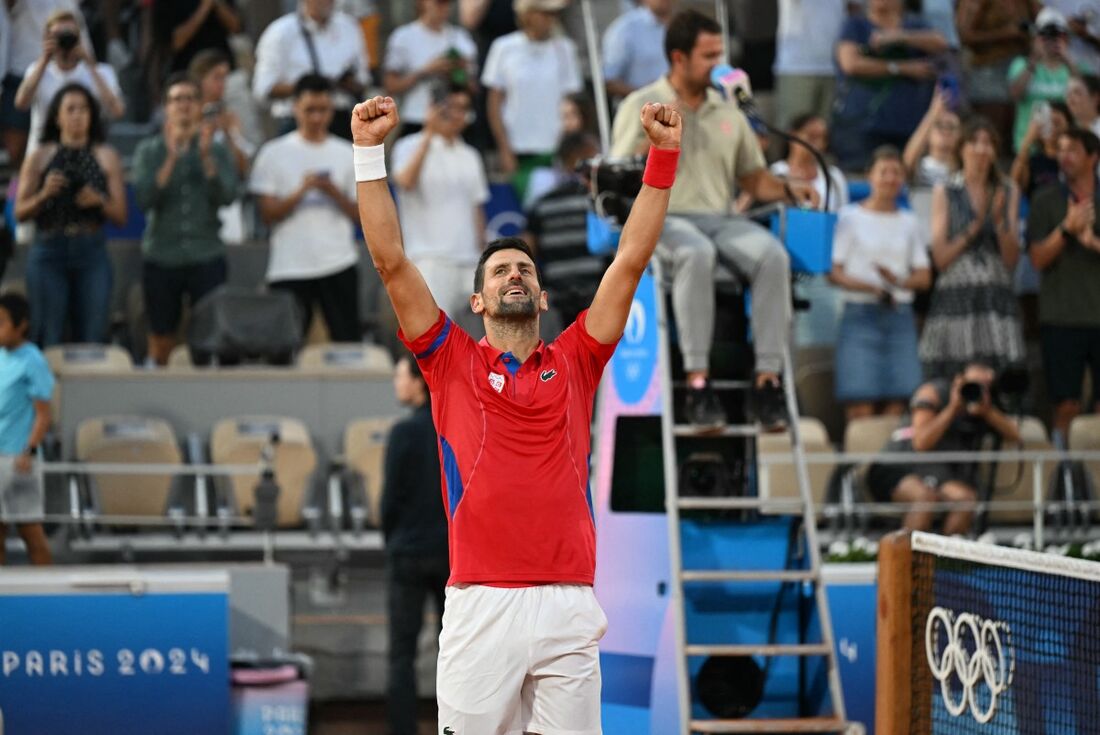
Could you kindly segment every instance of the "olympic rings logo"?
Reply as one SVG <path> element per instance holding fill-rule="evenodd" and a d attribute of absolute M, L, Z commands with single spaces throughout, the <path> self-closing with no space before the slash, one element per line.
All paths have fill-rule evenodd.
<path fill-rule="evenodd" d="M 1015 661 L 1009 628 L 1006 623 L 986 620 L 975 614 L 967 613 L 956 614 L 952 611 L 937 606 L 930 611 L 926 623 L 925 637 L 927 658 L 933 676 L 938 680 L 946 709 L 953 716 L 960 716 L 968 707 L 976 721 L 983 724 L 989 722 L 995 713 L 998 698 L 1010 685 L 1013 677 Z M 988 691 L 988 701 L 983 708 L 980 692 L 983 687 Z M 958 688 L 951 683 L 956 679 L 961 685 L 961 696 L 955 699 Z M 941 640 L 946 641 L 941 649 Z"/>

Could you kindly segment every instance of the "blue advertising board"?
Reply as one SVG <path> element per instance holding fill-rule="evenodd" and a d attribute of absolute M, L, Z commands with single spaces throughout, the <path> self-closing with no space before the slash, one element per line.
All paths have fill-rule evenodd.
<path fill-rule="evenodd" d="M 59 735 L 79 732 L 83 735 L 114 735 L 125 732 L 165 735 L 228 734 L 231 720 L 228 661 L 228 574 L 222 571 L 145 573 L 135 570 L 69 571 L 58 568 L 47 571 L 18 570 L 0 577 L 0 706 L 7 735 Z"/>

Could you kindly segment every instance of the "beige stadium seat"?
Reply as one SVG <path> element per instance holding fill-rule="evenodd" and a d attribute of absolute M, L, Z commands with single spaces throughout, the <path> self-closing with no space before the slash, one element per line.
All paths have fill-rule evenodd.
<path fill-rule="evenodd" d="M 174 347 L 169 356 L 166 368 L 170 372 L 183 372 L 192 371 L 195 367 L 191 357 L 190 348 L 185 344 L 179 344 Z"/>
<path fill-rule="evenodd" d="M 1069 432 L 1069 449 L 1073 451 L 1100 451 L 1100 415 L 1083 415 L 1075 418 L 1071 424 Z M 1100 461 L 1092 461 L 1084 463 L 1091 476 L 1094 488 L 1100 488 Z"/>
<path fill-rule="evenodd" d="M 843 448 L 845 453 L 864 454 L 881 452 L 893 433 L 901 421 L 901 416 L 872 416 L 849 421 L 845 429 Z M 856 499 L 860 499 L 861 495 L 860 489 L 864 487 L 867 465 L 863 464 L 854 471 L 854 487 Z M 863 492 L 861 497 L 870 498 L 870 493 Z"/>
<path fill-rule="evenodd" d="M 761 498 L 784 499 L 799 499 L 800 495 L 797 477 L 793 464 L 771 465 L 768 479 L 765 484 L 762 473 L 757 474 L 762 479 L 759 491 Z M 803 446 L 807 455 L 828 455 L 832 461 L 836 453 L 830 443 L 824 424 L 816 418 L 802 417 L 799 424 Z M 816 507 L 825 502 L 829 481 L 836 466 L 835 460 L 825 464 L 807 464 L 812 496 Z M 759 456 L 777 455 L 792 459 L 790 432 L 762 434 L 758 439 L 757 445 Z M 774 512 L 793 514 L 798 509 L 776 509 Z M 765 507 L 762 512 L 773 512 Z"/>
<path fill-rule="evenodd" d="M 78 425 L 76 440 L 76 456 L 79 461 L 89 463 L 158 464 L 181 465 L 182 457 L 175 433 L 169 423 L 160 419 L 136 416 L 111 416 L 84 420 Z M 99 514 L 107 516 L 133 516 L 162 517 L 165 513 L 175 478 L 173 474 L 119 475 L 93 473 L 89 476 Z"/>
<path fill-rule="evenodd" d="M 214 427 L 210 442 L 211 456 L 213 464 L 258 464 L 262 452 L 276 433 L 279 439 L 274 458 L 275 477 L 280 489 L 277 504 L 277 518 L 279 527 L 293 527 L 304 523 L 303 508 L 310 490 L 312 476 L 317 464 L 317 457 L 307 429 L 301 421 L 286 417 L 264 416 L 241 416 L 221 420 Z M 237 509 L 243 515 L 251 513 L 254 503 L 254 491 L 260 475 L 239 475 L 228 478 L 228 486 L 232 487 Z"/>
<path fill-rule="evenodd" d="M 52 371 L 58 375 L 94 372 L 124 372 L 133 370 L 133 362 L 129 352 L 115 345 L 89 344 L 67 344 L 50 347 L 45 350 L 46 359 Z"/>
<path fill-rule="evenodd" d="M 1017 502 L 1024 501 L 1029 503 L 1033 500 L 1034 484 L 1034 462 L 1003 461 L 998 463 L 992 499 Z M 1032 417 L 1023 417 L 1020 424 L 1022 446 L 1003 446 L 1004 451 L 1012 451 L 1018 448 L 1024 451 L 1048 451 L 1053 449 L 1045 427 L 1039 419 Z M 991 523 L 1017 523 L 1030 524 L 1033 519 L 1033 511 L 1025 508 L 1000 511 L 990 508 L 989 519 Z M 1044 463 L 1042 483 L 1047 483 L 1056 468 L 1055 463 Z"/>
<path fill-rule="evenodd" d="M 362 476 L 366 491 L 370 523 L 375 526 L 380 526 L 380 506 L 382 489 L 384 485 L 384 460 L 386 446 L 391 428 L 399 417 L 389 416 L 352 421 L 347 427 L 344 434 L 344 454 L 347 467 Z"/>
<path fill-rule="evenodd" d="M 379 372 L 393 372 L 393 360 L 388 350 L 380 345 L 361 343 L 328 343 L 307 345 L 299 355 L 297 365 L 300 369 L 317 370 Z"/>

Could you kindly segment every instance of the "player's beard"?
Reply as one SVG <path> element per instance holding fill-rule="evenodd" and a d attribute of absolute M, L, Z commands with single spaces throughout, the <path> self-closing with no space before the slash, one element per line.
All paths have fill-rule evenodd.
<path fill-rule="evenodd" d="M 517 287 L 513 284 L 502 290 L 498 298 L 497 307 L 494 314 L 489 315 L 493 318 L 522 321 L 534 318 L 538 313 L 538 307 L 534 296 L 523 286 L 527 298 L 521 301 L 508 301 L 505 297 L 506 292 Z"/>

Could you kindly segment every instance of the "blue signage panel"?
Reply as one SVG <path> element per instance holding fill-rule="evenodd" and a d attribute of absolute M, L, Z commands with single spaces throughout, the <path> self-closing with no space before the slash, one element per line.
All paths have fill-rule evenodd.
<path fill-rule="evenodd" d="M 647 270 L 638 285 L 625 329 L 612 361 L 612 372 L 617 393 L 623 404 L 630 405 L 642 400 L 650 386 L 652 375 L 658 362 L 658 321 L 655 284 L 652 276 Z"/>
<path fill-rule="evenodd" d="M 228 734 L 230 725 L 228 653 L 228 595 L 221 592 L 176 594 L 0 594 L 0 706 L 7 735 L 117 735 L 122 732 L 167 735 Z"/>

